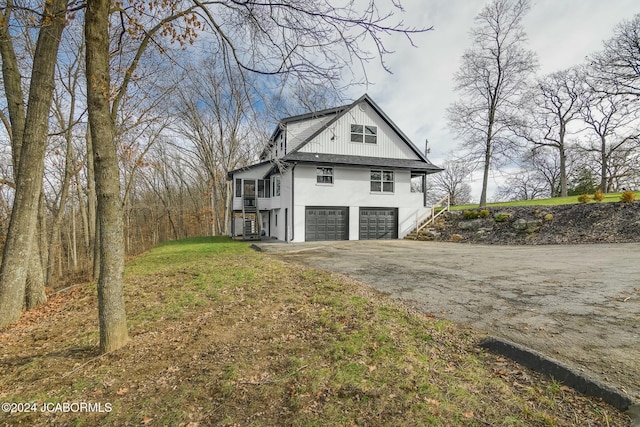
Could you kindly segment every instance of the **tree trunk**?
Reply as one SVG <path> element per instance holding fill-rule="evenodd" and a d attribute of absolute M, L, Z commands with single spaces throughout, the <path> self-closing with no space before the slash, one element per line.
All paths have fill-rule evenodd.
<path fill-rule="evenodd" d="M 39 200 L 42 188 L 45 149 L 48 130 L 48 123 L 54 85 L 54 73 L 61 36 L 66 20 L 66 0 L 52 0 L 45 3 L 43 14 L 43 24 L 40 28 L 33 63 L 28 104 L 18 170 L 13 208 L 0 271 L 0 329 L 19 319 L 25 298 L 26 280 L 30 264 L 24 261 L 30 259 L 32 246 L 36 230 Z"/>
<path fill-rule="evenodd" d="M 93 160 L 91 158 L 93 151 L 93 143 L 90 129 L 90 125 L 88 125 L 86 134 L 87 154 L 88 159 L 87 164 L 87 209 L 89 233 L 89 253 L 93 259 L 93 271 L 92 275 L 94 280 L 99 280 L 100 259 L 99 248 L 96 244 L 99 232 L 99 225 L 97 221 L 96 208 L 97 203 L 95 187 L 95 172 Z"/>
<path fill-rule="evenodd" d="M 603 193 L 607 193 L 607 165 L 608 161 L 606 149 L 606 138 L 603 136 L 601 136 L 601 173 L 600 188 Z"/>
<path fill-rule="evenodd" d="M 78 200 L 79 207 L 78 208 L 80 213 L 82 224 L 82 233 L 83 237 L 84 249 L 83 253 L 85 256 L 89 254 L 90 244 L 90 233 L 88 216 L 84 198 L 82 192 L 80 182 L 77 173 L 75 177 L 76 196 Z"/>
<path fill-rule="evenodd" d="M 29 265 L 29 270 L 27 274 L 26 285 L 25 305 L 27 309 L 31 309 L 46 303 L 47 299 L 45 287 L 47 282 L 46 281 L 45 260 L 47 259 L 48 249 L 46 231 L 46 216 L 44 210 L 44 198 L 41 193 L 39 200 L 38 214 L 36 228 L 36 232 L 33 237 L 31 253 L 28 261 Z"/>
<path fill-rule="evenodd" d="M 120 185 L 118 161 L 114 139 L 115 129 L 110 112 L 109 37 L 109 12 L 110 0 L 93 0 L 88 2 L 85 14 L 85 26 L 87 93 L 87 100 L 94 161 L 97 202 L 97 215 L 99 227 L 99 236 L 97 244 L 100 254 L 100 276 L 98 280 L 98 302 L 100 333 L 100 351 L 105 352 L 113 351 L 125 345 L 129 338 L 127 329 L 123 287 L 124 275 L 124 246 L 122 202 L 120 196 Z"/>
<path fill-rule="evenodd" d="M 567 177 L 566 162 L 566 153 L 563 145 L 559 146 L 560 174 L 560 197 L 567 197 L 568 195 Z"/>
<path fill-rule="evenodd" d="M 481 194 L 479 206 L 481 207 L 485 207 L 487 203 L 487 191 L 491 158 L 491 137 L 487 136 L 486 146 L 485 151 L 484 165 L 483 172 L 483 181 Z"/>
<path fill-rule="evenodd" d="M 46 303 L 47 299 L 45 288 L 45 278 L 43 268 L 41 261 L 39 243 L 36 232 L 32 236 L 32 250 L 31 255 L 28 259 L 29 272 L 28 273 L 26 283 L 26 293 L 25 300 L 26 308 L 30 309 Z"/>

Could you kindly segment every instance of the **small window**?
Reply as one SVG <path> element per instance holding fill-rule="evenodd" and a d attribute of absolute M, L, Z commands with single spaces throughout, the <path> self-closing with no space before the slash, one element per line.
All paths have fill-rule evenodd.
<path fill-rule="evenodd" d="M 351 142 L 365 143 L 372 144 L 377 144 L 377 126 L 359 125 L 351 124 Z"/>
<path fill-rule="evenodd" d="M 317 170 L 317 183 L 320 184 L 333 184 L 333 168 L 327 167 L 318 167 Z"/>
<path fill-rule="evenodd" d="M 370 175 L 370 188 L 371 192 L 392 193 L 394 192 L 394 171 L 371 170 Z"/>
<path fill-rule="evenodd" d="M 281 180 L 279 175 L 276 175 L 272 176 L 273 189 L 272 193 L 273 197 L 277 197 L 280 196 L 280 192 Z"/>
<path fill-rule="evenodd" d="M 242 180 L 238 178 L 238 179 L 235 180 L 235 197 L 241 197 L 242 195 Z"/>

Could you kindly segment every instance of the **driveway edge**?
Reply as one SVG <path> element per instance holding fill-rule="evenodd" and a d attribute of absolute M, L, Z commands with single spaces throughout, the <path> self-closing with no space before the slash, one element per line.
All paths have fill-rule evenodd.
<path fill-rule="evenodd" d="M 626 411 L 633 403 L 629 396 L 584 374 L 577 371 L 568 366 L 541 353 L 509 341 L 493 337 L 487 337 L 480 342 L 480 346 L 494 353 L 499 354 L 533 370 L 553 378 L 585 395 L 599 398 L 622 411 Z"/>

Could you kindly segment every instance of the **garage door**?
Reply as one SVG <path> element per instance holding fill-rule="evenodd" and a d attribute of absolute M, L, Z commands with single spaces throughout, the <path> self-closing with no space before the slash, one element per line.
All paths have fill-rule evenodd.
<path fill-rule="evenodd" d="M 311 241 L 336 240 L 348 240 L 348 207 L 307 207 L 305 214 L 305 241 Z"/>
<path fill-rule="evenodd" d="M 359 240 L 384 239 L 397 239 L 398 233 L 397 208 L 360 208 L 359 229 Z"/>

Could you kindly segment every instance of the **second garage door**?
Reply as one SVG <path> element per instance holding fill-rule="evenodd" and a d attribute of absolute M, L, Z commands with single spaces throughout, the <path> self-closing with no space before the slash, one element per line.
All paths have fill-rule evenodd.
<path fill-rule="evenodd" d="M 348 207 L 307 207 L 305 213 L 305 241 L 311 241 L 336 240 L 348 240 Z"/>
<path fill-rule="evenodd" d="M 359 229 L 359 240 L 384 239 L 397 239 L 398 233 L 397 208 L 360 208 Z"/>

